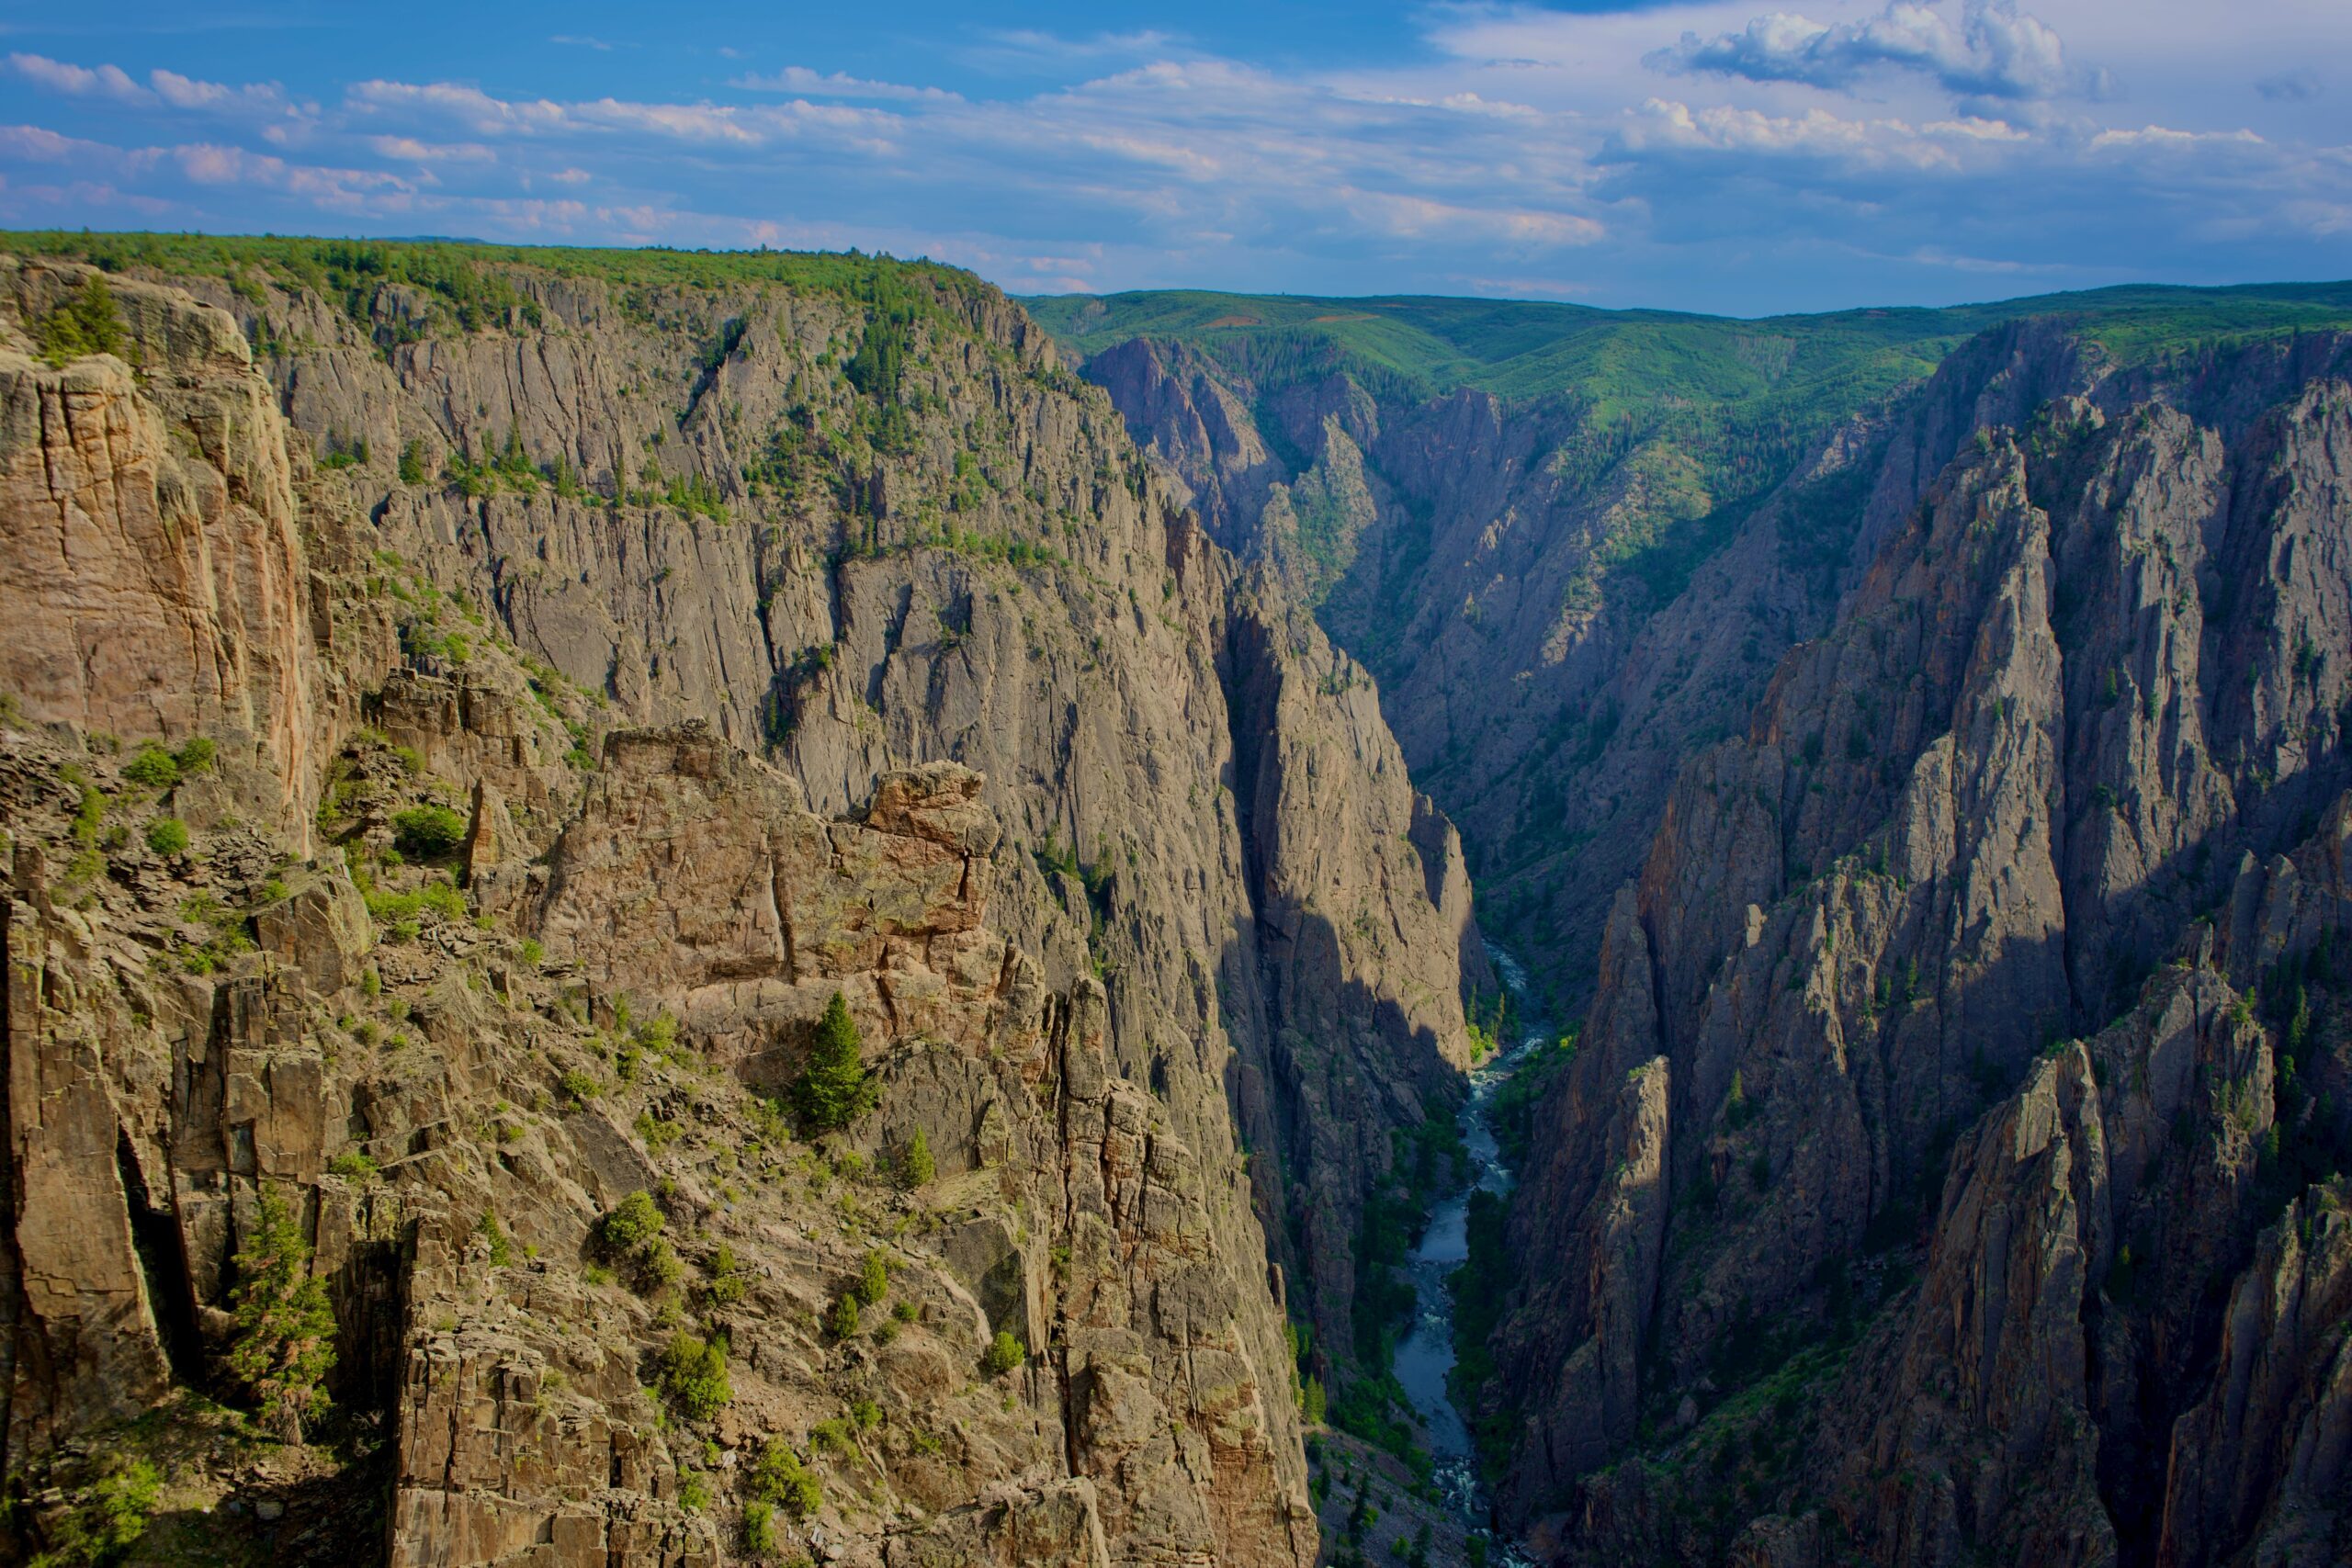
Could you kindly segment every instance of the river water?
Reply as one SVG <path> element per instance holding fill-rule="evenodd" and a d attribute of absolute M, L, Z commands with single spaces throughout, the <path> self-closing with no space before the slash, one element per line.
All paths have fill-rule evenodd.
<path fill-rule="evenodd" d="M 1446 1387 L 1454 1360 L 1453 1303 L 1446 1280 L 1466 1258 L 1466 1214 L 1471 1193 L 1481 1190 L 1502 1196 L 1510 1191 L 1514 1177 L 1502 1158 L 1489 1119 L 1493 1097 L 1532 1050 L 1552 1041 L 1554 1025 L 1532 1006 L 1525 970 L 1512 956 L 1489 943 L 1486 951 L 1511 997 L 1521 1022 L 1518 1040 L 1473 1070 L 1459 1124 L 1471 1166 L 1468 1182 L 1437 1204 L 1408 1265 L 1418 1301 L 1413 1332 L 1398 1345 L 1393 1371 L 1420 1418 L 1435 1466 L 1435 1483 L 1448 1503 L 1476 1528 L 1487 1527 L 1490 1514 L 1469 1432 Z M 1524 1562 L 1499 1540 L 1493 1561 L 1501 1565 Z"/>

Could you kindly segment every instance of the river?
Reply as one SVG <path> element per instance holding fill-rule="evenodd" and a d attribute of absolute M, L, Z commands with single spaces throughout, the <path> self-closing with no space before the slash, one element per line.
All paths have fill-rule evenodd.
<path fill-rule="evenodd" d="M 1532 1005 L 1525 970 L 1512 956 L 1489 942 L 1486 951 L 1511 998 L 1521 1021 L 1519 1038 L 1469 1074 L 1470 1091 L 1459 1114 L 1459 1125 L 1471 1166 L 1467 1183 L 1437 1203 L 1408 1266 L 1418 1300 L 1413 1332 L 1398 1345 L 1392 1367 L 1419 1417 L 1435 1465 L 1435 1483 L 1449 1505 L 1478 1529 L 1488 1526 L 1489 1511 L 1470 1434 L 1448 1391 L 1447 1377 L 1454 1363 L 1453 1303 L 1446 1279 L 1466 1258 L 1466 1220 L 1470 1196 L 1480 1189 L 1502 1196 L 1510 1191 L 1514 1176 L 1504 1162 L 1488 1118 L 1494 1096 L 1532 1049 L 1551 1043 L 1555 1027 Z M 1494 1562 L 1503 1566 L 1525 1562 L 1499 1540 Z"/>

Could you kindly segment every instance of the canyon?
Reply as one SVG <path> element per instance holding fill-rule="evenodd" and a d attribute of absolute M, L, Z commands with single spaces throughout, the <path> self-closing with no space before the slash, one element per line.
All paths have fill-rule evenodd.
<path fill-rule="evenodd" d="M 2331 1562 L 2352 1551 L 2352 1160 L 2344 847 L 2352 830 L 2352 290 L 2206 291 L 1744 324 L 1506 308 L 1424 360 L 1346 337 L 1351 321 L 1451 332 L 1442 301 L 1016 300 L 954 268 L 867 257 L 61 234 L 0 240 L 0 788 L 6 817 L 6 1551 L 68 1553 L 139 1503 L 128 1561 L 611 1564 L 1466 1561 Z M 289 1252 L 318 1288 L 319 1402 L 256 1408 L 255 1282 Z M 1435 1443 L 1430 1377 L 1393 1368 L 1437 1314 L 1464 1432 Z M 855 1093 L 838 1117 L 811 1094 L 846 1026 Z"/>

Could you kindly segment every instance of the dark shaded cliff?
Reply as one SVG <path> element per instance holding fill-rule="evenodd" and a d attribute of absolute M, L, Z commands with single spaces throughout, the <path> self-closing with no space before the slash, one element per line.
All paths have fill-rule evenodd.
<path fill-rule="evenodd" d="M 1683 768 L 1641 874 L 1614 902 L 1580 1055 L 1538 1117 L 1551 1135 L 1512 1217 L 1523 1284 L 1496 1341 L 1504 1372 L 1489 1397 L 1510 1441 L 1508 1495 L 1563 1561 L 1607 1561 L 1637 1547 L 1683 1560 L 1962 1562 L 1979 1550 L 2046 1561 L 2324 1561 L 2343 1473 L 2341 1444 L 2233 1452 L 2227 1481 L 2213 1480 L 2210 1412 L 2267 1397 L 2330 1432 L 2344 1417 L 2328 1356 L 2296 1358 L 2256 1396 L 2228 1327 L 2281 1269 L 2279 1229 L 2324 1244 L 2352 1143 L 2344 1037 L 2333 1033 L 2335 912 L 2263 910 L 2261 885 L 2334 863 L 2352 768 L 2342 736 L 2347 648 L 2347 342 L 2325 335 L 2109 376 L 2054 328 L 1947 366 L 1911 420 L 1956 405 L 1995 415 L 1906 506 L 1907 465 L 1878 469 L 1869 566 L 1826 634 L 1786 656 L 1742 737 L 1702 752 Z"/>
<path fill-rule="evenodd" d="M 1279 572 L 1375 671 L 1406 755 L 1464 825 L 1487 919 L 1587 1013 L 1572 1060 L 1537 1109 L 1507 1245 L 1481 1277 L 1515 1279 L 1477 1425 L 1506 1516 L 1556 1562 L 2330 1562 L 2345 1553 L 2340 1175 L 2352 1162 L 2335 919 L 2327 900 L 2346 784 L 2347 339 L 2328 329 L 2206 339 L 2194 314 L 2119 324 L 2088 298 L 1942 348 L 1936 375 L 1891 397 L 1829 399 L 1804 442 L 1739 441 L 1737 404 L 1610 424 L 1594 405 L 1637 395 L 1610 362 L 1515 398 L 1406 386 L 1295 322 L 1255 344 L 1232 326 L 1102 344 L 1106 323 L 1070 317 L 1139 442 L 1183 476 L 1219 536 Z"/>

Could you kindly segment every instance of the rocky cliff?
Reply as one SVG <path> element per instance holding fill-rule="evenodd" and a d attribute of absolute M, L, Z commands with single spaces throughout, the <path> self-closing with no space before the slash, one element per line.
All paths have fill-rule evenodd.
<path fill-rule="evenodd" d="M 1481 968 L 1458 840 L 1409 781 L 1363 671 L 1215 544 L 1020 311 L 960 274 L 851 259 L 495 258 L 416 248 L 258 243 L 70 259 L 6 259 L 0 578 L 8 813 L 8 1457 L 24 1487 L 18 1543 L 67 1540 L 136 1451 L 164 1479 L 155 1539 L 212 1527 L 286 1560 L 342 1561 L 367 1536 L 398 1562 L 716 1562 L 798 1551 L 835 1562 L 1306 1562 L 1315 1553 L 1295 1393 L 1302 1371 L 1349 1380 L 1359 1274 L 1345 1248 L 1412 1137 L 1459 1092 L 1464 963 Z M 333 1305 L 336 1416 L 307 1447 L 275 1448 L 239 1424 L 238 1303 L 283 1202 Z M 877 1103 L 821 1138 L 777 1110 L 836 992 L 859 1028 Z M 57 323 L 110 320 L 97 355 Z"/>
<path fill-rule="evenodd" d="M 1825 625 L 1849 537 L 1759 505 L 1748 489 L 1718 497 L 1668 433 L 1632 438 L 1572 391 L 1510 401 L 1471 389 L 1433 397 L 1398 389 L 1356 366 L 1239 368 L 1180 342 L 1138 339 L 1095 354 L 1085 371 L 1110 391 L 1138 443 L 1185 481 L 1205 523 L 1235 552 L 1263 563 L 1380 682 L 1386 716 L 1416 775 L 1464 827 L 1489 922 L 1520 952 L 1565 1011 L 1589 998 L 1600 920 L 1614 889 L 1636 868 L 1686 748 L 1736 729 L 1785 648 Z M 1882 429 L 1864 419 L 1813 456 L 1813 478 L 1844 476 Z"/>
<path fill-rule="evenodd" d="M 0 1332 L 9 1493 L 0 1553 L 185 1555 L 322 1562 L 1306 1563 L 1320 1501 L 1362 1535 L 1370 1457 L 1353 1509 L 1307 1485 L 1303 1412 L 1393 1437 L 1398 1258 L 1446 1152 L 1486 969 L 1468 879 L 1582 1026 L 1550 1052 L 1509 1224 L 1472 1227 L 1496 1328 L 1476 1422 L 1503 1517 L 1547 1562 L 2327 1563 L 2352 1555 L 2352 1267 L 2346 712 L 2352 712 L 2352 343 L 2333 331 L 2149 344 L 2070 319 L 2012 321 L 1950 348 L 1931 379 L 1796 431 L 1767 407 L 1640 413 L 1572 385 L 1510 400 L 1299 352 L 1133 340 L 1069 372 L 1030 316 L 964 274 L 868 259 L 27 235 L 1 246 L 0 731 L 8 872 Z M 1731 346 L 1779 375 L 1789 358 L 1750 333 Z"/>
<path fill-rule="evenodd" d="M 1611 906 L 1581 1052 L 1541 1112 L 1540 1157 L 1511 1217 L 1521 1284 L 1500 1332 L 1488 1415 L 1508 1436 L 1507 1503 L 1560 1561 L 1612 1561 L 1634 1550 L 1687 1561 L 1961 1562 L 1984 1553 L 2021 1561 L 2325 1562 L 2342 1553 L 2344 1464 L 2339 1317 L 2326 1285 L 2351 1139 L 2331 900 L 2345 816 L 2346 435 L 2346 341 L 2324 334 L 2121 373 L 2056 326 L 2033 326 L 1959 355 L 1873 442 L 1847 535 L 1866 562 L 1826 631 L 1783 657 L 1744 733 L 1682 767 L 1641 871 Z M 2218 1458 L 2216 1432 L 2266 1400 L 2278 1427 Z M 2275 1359 L 2252 1351 L 2266 1322 L 2278 1322 Z M 1948 464 L 1922 460 L 1974 421 Z M 1769 505 L 1804 505 L 1806 478 Z"/>
<path fill-rule="evenodd" d="M 1463 826 L 1490 927 L 1519 951 L 1565 1014 L 1592 998 L 1601 934 L 1614 891 L 1638 871 L 1687 753 L 1741 731 L 1789 648 L 1827 632 L 1883 539 L 1979 427 L 2028 424 L 2040 405 L 2086 382 L 2148 376 L 2169 339 L 2142 318 L 2111 347 L 2086 297 L 2062 321 L 2033 314 L 1936 349 L 1941 373 L 1895 397 L 1839 382 L 1811 389 L 1796 365 L 1828 355 L 1851 318 L 1781 321 L 1729 344 L 1754 373 L 1736 397 L 1688 367 L 1695 341 L 1668 355 L 1631 340 L 1578 376 L 1539 377 L 1518 394 L 1408 382 L 1364 354 L 1305 346 L 1295 327 L 1259 346 L 1241 333 L 1128 340 L 1093 354 L 1085 373 L 1109 389 L 1139 444 L 1186 482 L 1210 528 L 1238 554 L 1263 561 L 1380 682 L 1385 712 L 1415 775 Z M 1655 387 L 1617 367 L 1625 357 L 1652 365 Z M 1452 368 L 1475 362 L 1477 341 L 1462 341 Z M 1408 301 L 1369 302 L 1410 323 Z"/>

